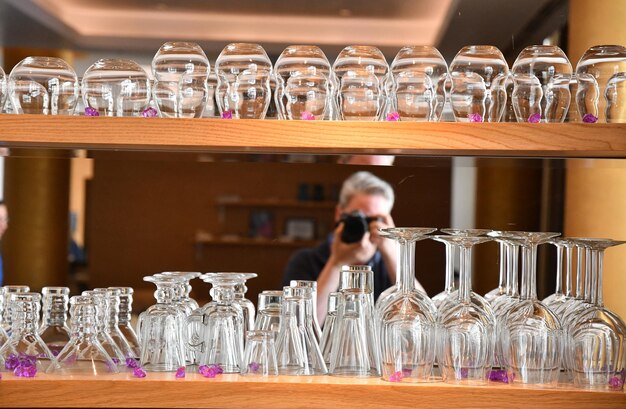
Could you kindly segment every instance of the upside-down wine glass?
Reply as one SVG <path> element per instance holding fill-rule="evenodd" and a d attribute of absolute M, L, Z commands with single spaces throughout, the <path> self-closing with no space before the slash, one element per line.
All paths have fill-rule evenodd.
<path fill-rule="evenodd" d="M 492 310 L 487 302 L 477 302 L 471 298 L 472 257 L 472 249 L 474 245 L 490 241 L 491 237 L 469 236 L 461 235 L 459 236 L 434 236 L 434 240 L 453 243 L 459 246 L 461 254 L 459 291 L 456 298 L 452 297 L 444 304 L 448 307 L 440 309 L 437 316 L 437 350 L 438 362 L 444 382 L 455 383 L 481 384 L 486 382 L 489 371 L 492 366 L 495 337 L 495 331 L 496 321 Z"/>
<path fill-rule="evenodd" d="M 415 243 L 420 240 L 426 239 L 428 234 L 433 232 L 437 228 L 388 228 L 381 231 L 386 238 L 396 240 L 400 249 L 400 262 L 397 274 L 400 278 L 395 291 L 379 303 L 377 307 L 377 315 L 379 323 L 382 371 L 382 379 L 393 382 L 424 382 L 430 379 L 435 359 L 435 331 L 436 309 L 431 299 L 415 288 Z"/>
<path fill-rule="evenodd" d="M 589 239 L 582 239 L 587 242 L 591 249 L 594 274 L 592 278 L 591 307 L 583 311 L 571 322 L 567 335 L 567 343 L 568 349 L 566 355 L 569 361 L 568 365 L 572 373 L 574 384 L 580 387 L 596 389 L 622 390 L 626 379 L 626 324 L 619 316 L 605 307 L 603 303 L 603 283 L 604 251 L 608 248 L 626 243 L 626 241 L 618 241 L 607 239 Z"/>

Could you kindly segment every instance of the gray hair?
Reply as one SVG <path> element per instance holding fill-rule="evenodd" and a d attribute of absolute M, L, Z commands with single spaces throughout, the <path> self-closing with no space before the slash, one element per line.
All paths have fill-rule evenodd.
<path fill-rule="evenodd" d="M 353 197 L 358 194 L 377 195 L 383 196 L 390 204 L 390 208 L 392 208 L 395 200 L 393 189 L 390 184 L 367 171 L 361 171 L 356 173 L 355 173 L 345 180 L 341 189 L 339 199 L 339 205 L 341 208 L 345 208 Z"/>

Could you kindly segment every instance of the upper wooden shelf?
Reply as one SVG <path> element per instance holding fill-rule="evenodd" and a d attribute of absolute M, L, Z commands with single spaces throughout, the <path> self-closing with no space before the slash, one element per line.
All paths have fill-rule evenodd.
<path fill-rule="evenodd" d="M 77 117 L 0 114 L 0 146 L 85 149 L 172 151 L 206 151 L 240 153 L 261 153 L 378 154 L 440 156 L 562 157 L 609 158 L 626 158 L 626 124 L 586 124 L 578 123 L 556 124 L 374 122 L 247 120 L 131 118 Z"/>
<path fill-rule="evenodd" d="M 549 408 L 626 408 L 626 394 L 622 392 L 594 392 L 569 388 L 547 389 L 537 389 L 503 385 L 475 386 L 454 386 L 440 382 L 425 384 L 393 384 L 379 379 L 324 376 L 309 377 L 281 376 L 271 379 L 245 378 L 238 375 L 221 375 L 214 379 L 204 378 L 197 374 L 188 374 L 185 379 L 176 380 L 173 373 L 148 373 L 147 378 L 137 379 L 127 374 L 63 378 L 39 373 L 34 379 L 17 378 L 4 372 L 0 385 L 0 407 L 113 407 L 248 408 L 270 409 L 295 408 L 387 408 L 451 408 L 455 409 L 471 407 L 500 408 L 516 407 Z"/>

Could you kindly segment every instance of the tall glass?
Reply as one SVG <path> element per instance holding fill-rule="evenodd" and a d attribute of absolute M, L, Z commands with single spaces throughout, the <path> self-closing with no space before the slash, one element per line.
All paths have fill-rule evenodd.
<path fill-rule="evenodd" d="M 533 45 L 525 48 L 518 56 L 511 70 L 514 82 L 513 104 L 518 122 L 564 122 L 569 108 L 571 98 L 570 83 L 572 76 L 572 67 L 566 55 L 557 45 Z"/>
<path fill-rule="evenodd" d="M 451 80 L 450 100 L 456 121 L 461 122 L 500 122 L 506 106 L 506 94 L 505 83 L 509 73 L 508 65 L 501 52 L 497 47 L 488 45 L 470 45 L 462 48 L 454 58 L 449 68 Z"/>
<path fill-rule="evenodd" d="M 0 322 L 4 331 L 10 335 L 11 331 L 11 325 L 12 315 L 11 311 L 10 298 L 13 293 L 25 293 L 30 292 L 30 287 L 23 285 L 7 285 L 0 288 L 0 298 L 2 305 L 2 314 L 0 318 Z"/>
<path fill-rule="evenodd" d="M 320 348 L 326 365 L 330 365 L 331 353 L 333 342 L 333 333 L 337 315 L 340 292 L 330 292 L 328 302 L 327 315 L 324 324 L 321 341 L 320 342 Z"/>
<path fill-rule="evenodd" d="M 139 355 L 135 355 L 135 353 L 129 342 L 121 331 L 118 325 L 118 321 L 120 301 L 120 290 L 111 288 L 98 288 L 93 290 L 101 294 L 105 297 L 106 313 L 104 318 L 105 322 L 104 326 L 104 330 L 114 342 L 123 355 L 125 364 L 126 357 L 127 358 L 139 359 Z"/>
<path fill-rule="evenodd" d="M 107 353 L 117 365 L 124 366 L 126 357 L 111 335 L 107 330 L 108 320 L 108 309 L 107 305 L 108 303 L 105 293 L 93 290 L 82 291 L 82 295 L 89 296 L 96 307 L 96 322 L 97 330 L 96 335 L 100 343 Z"/>
<path fill-rule="evenodd" d="M 42 299 L 42 317 L 41 324 L 39 328 L 39 334 L 45 343 L 47 344 L 54 356 L 58 355 L 70 338 L 70 330 L 66 323 L 67 317 L 69 298 L 69 288 L 65 287 L 44 287 L 42 290 L 43 301 Z"/>
<path fill-rule="evenodd" d="M 400 267 L 397 274 L 400 278 L 395 291 L 377 305 L 377 314 L 379 322 L 382 369 L 382 378 L 387 381 L 398 382 L 417 382 L 429 380 L 435 359 L 435 330 L 436 309 L 429 297 L 415 288 L 415 241 L 426 239 L 425 235 L 437 230 L 434 228 L 390 228 L 382 230 L 386 238 L 397 240 L 400 247 Z"/>
<path fill-rule="evenodd" d="M 440 121 L 445 101 L 445 83 L 448 77 L 448 69 L 445 59 L 435 47 L 429 46 L 411 46 L 404 47 L 399 51 L 391 65 L 390 69 L 393 86 L 390 95 L 391 106 L 387 110 L 398 112 L 400 120 L 436 122 Z"/>
<path fill-rule="evenodd" d="M 608 248 L 626 243 L 625 241 L 616 241 L 608 239 L 584 239 L 591 248 L 594 275 L 592 276 L 591 307 L 582 311 L 571 323 L 567 335 L 567 348 L 566 355 L 575 385 L 580 387 L 596 389 L 623 390 L 624 382 L 626 378 L 626 324 L 619 316 L 605 307 L 603 303 L 603 279 L 604 251 Z"/>
<path fill-rule="evenodd" d="M 561 233 L 541 232 L 506 232 L 506 238 L 516 241 L 522 246 L 523 274 L 520 301 L 509 309 L 503 321 L 499 324 L 501 328 L 499 332 L 504 364 L 507 369 L 507 377 L 516 383 L 555 386 L 560 372 L 563 335 L 562 327 L 558 318 L 547 306 L 537 299 L 536 284 L 536 272 L 537 246 L 546 242 Z"/>
<path fill-rule="evenodd" d="M 255 273 L 242 273 L 237 273 L 241 278 L 238 284 L 235 285 L 235 302 L 241 306 L 244 314 L 244 332 L 255 329 L 255 308 L 253 303 L 245 297 L 245 293 L 247 292 L 246 281 L 259 276 Z"/>
<path fill-rule="evenodd" d="M 257 302 L 258 309 L 254 326 L 256 330 L 270 331 L 274 334 L 274 338 L 276 338 L 279 330 L 282 305 L 283 291 L 275 291 L 267 290 L 262 292 L 258 296 L 258 304 Z"/>
<path fill-rule="evenodd" d="M 481 303 L 473 302 L 470 296 L 471 292 L 472 262 L 472 249 L 474 245 L 490 241 L 491 237 L 465 236 L 435 236 L 434 240 L 453 243 L 459 246 L 461 251 L 460 280 L 457 298 L 452 302 L 447 302 L 448 308 L 440 309 L 437 316 L 437 350 L 438 362 L 444 382 L 452 383 L 485 383 L 492 365 L 495 340 L 495 317 L 488 303 Z"/>
<path fill-rule="evenodd" d="M 120 303 L 118 315 L 118 327 L 129 344 L 133 352 L 133 356 L 138 357 L 140 356 L 140 344 L 136 333 L 131 324 L 131 317 L 133 297 L 132 296 L 134 292 L 133 288 L 129 287 L 108 287 L 112 289 L 116 289 L 120 291 Z"/>

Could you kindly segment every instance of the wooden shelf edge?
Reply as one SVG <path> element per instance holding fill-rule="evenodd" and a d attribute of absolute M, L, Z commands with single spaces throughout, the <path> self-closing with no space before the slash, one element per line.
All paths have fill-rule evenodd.
<path fill-rule="evenodd" d="M 28 147 L 35 148 L 109 150 L 188 151 L 205 151 L 239 153 L 378 154 L 430 156 L 571 157 L 606 158 L 626 158 L 626 124 L 589 124 L 577 123 L 555 124 L 498 123 L 349 122 L 335 121 L 220 120 L 214 119 L 116 118 L 73 117 L 1 114 L 0 119 L 0 146 L 12 148 Z"/>
<path fill-rule="evenodd" d="M 518 406 L 538 408 L 566 407 L 571 408 L 626 408 L 626 394 L 622 392 L 594 392 L 569 388 L 553 389 L 533 389 L 503 385 L 483 386 L 455 386 L 439 383 L 410 385 L 406 384 L 392 384 L 379 379 L 339 378 L 327 376 L 313 377 L 278 377 L 268 380 L 245 378 L 235 375 L 222 375 L 215 379 L 207 379 L 195 374 L 188 374 L 186 379 L 176 380 L 173 374 L 149 373 L 145 379 L 135 379 L 126 374 L 93 378 L 83 377 L 71 379 L 39 374 L 35 379 L 19 379 L 7 374 L 0 382 L 0 407 L 179 407 L 230 408 L 247 407 L 280 409 L 285 408 L 352 408 L 357 406 L 361 409 L 389 407 L 396 408 L 406 407 L 445 408 L 484 407 L 500 408 Z"/>

